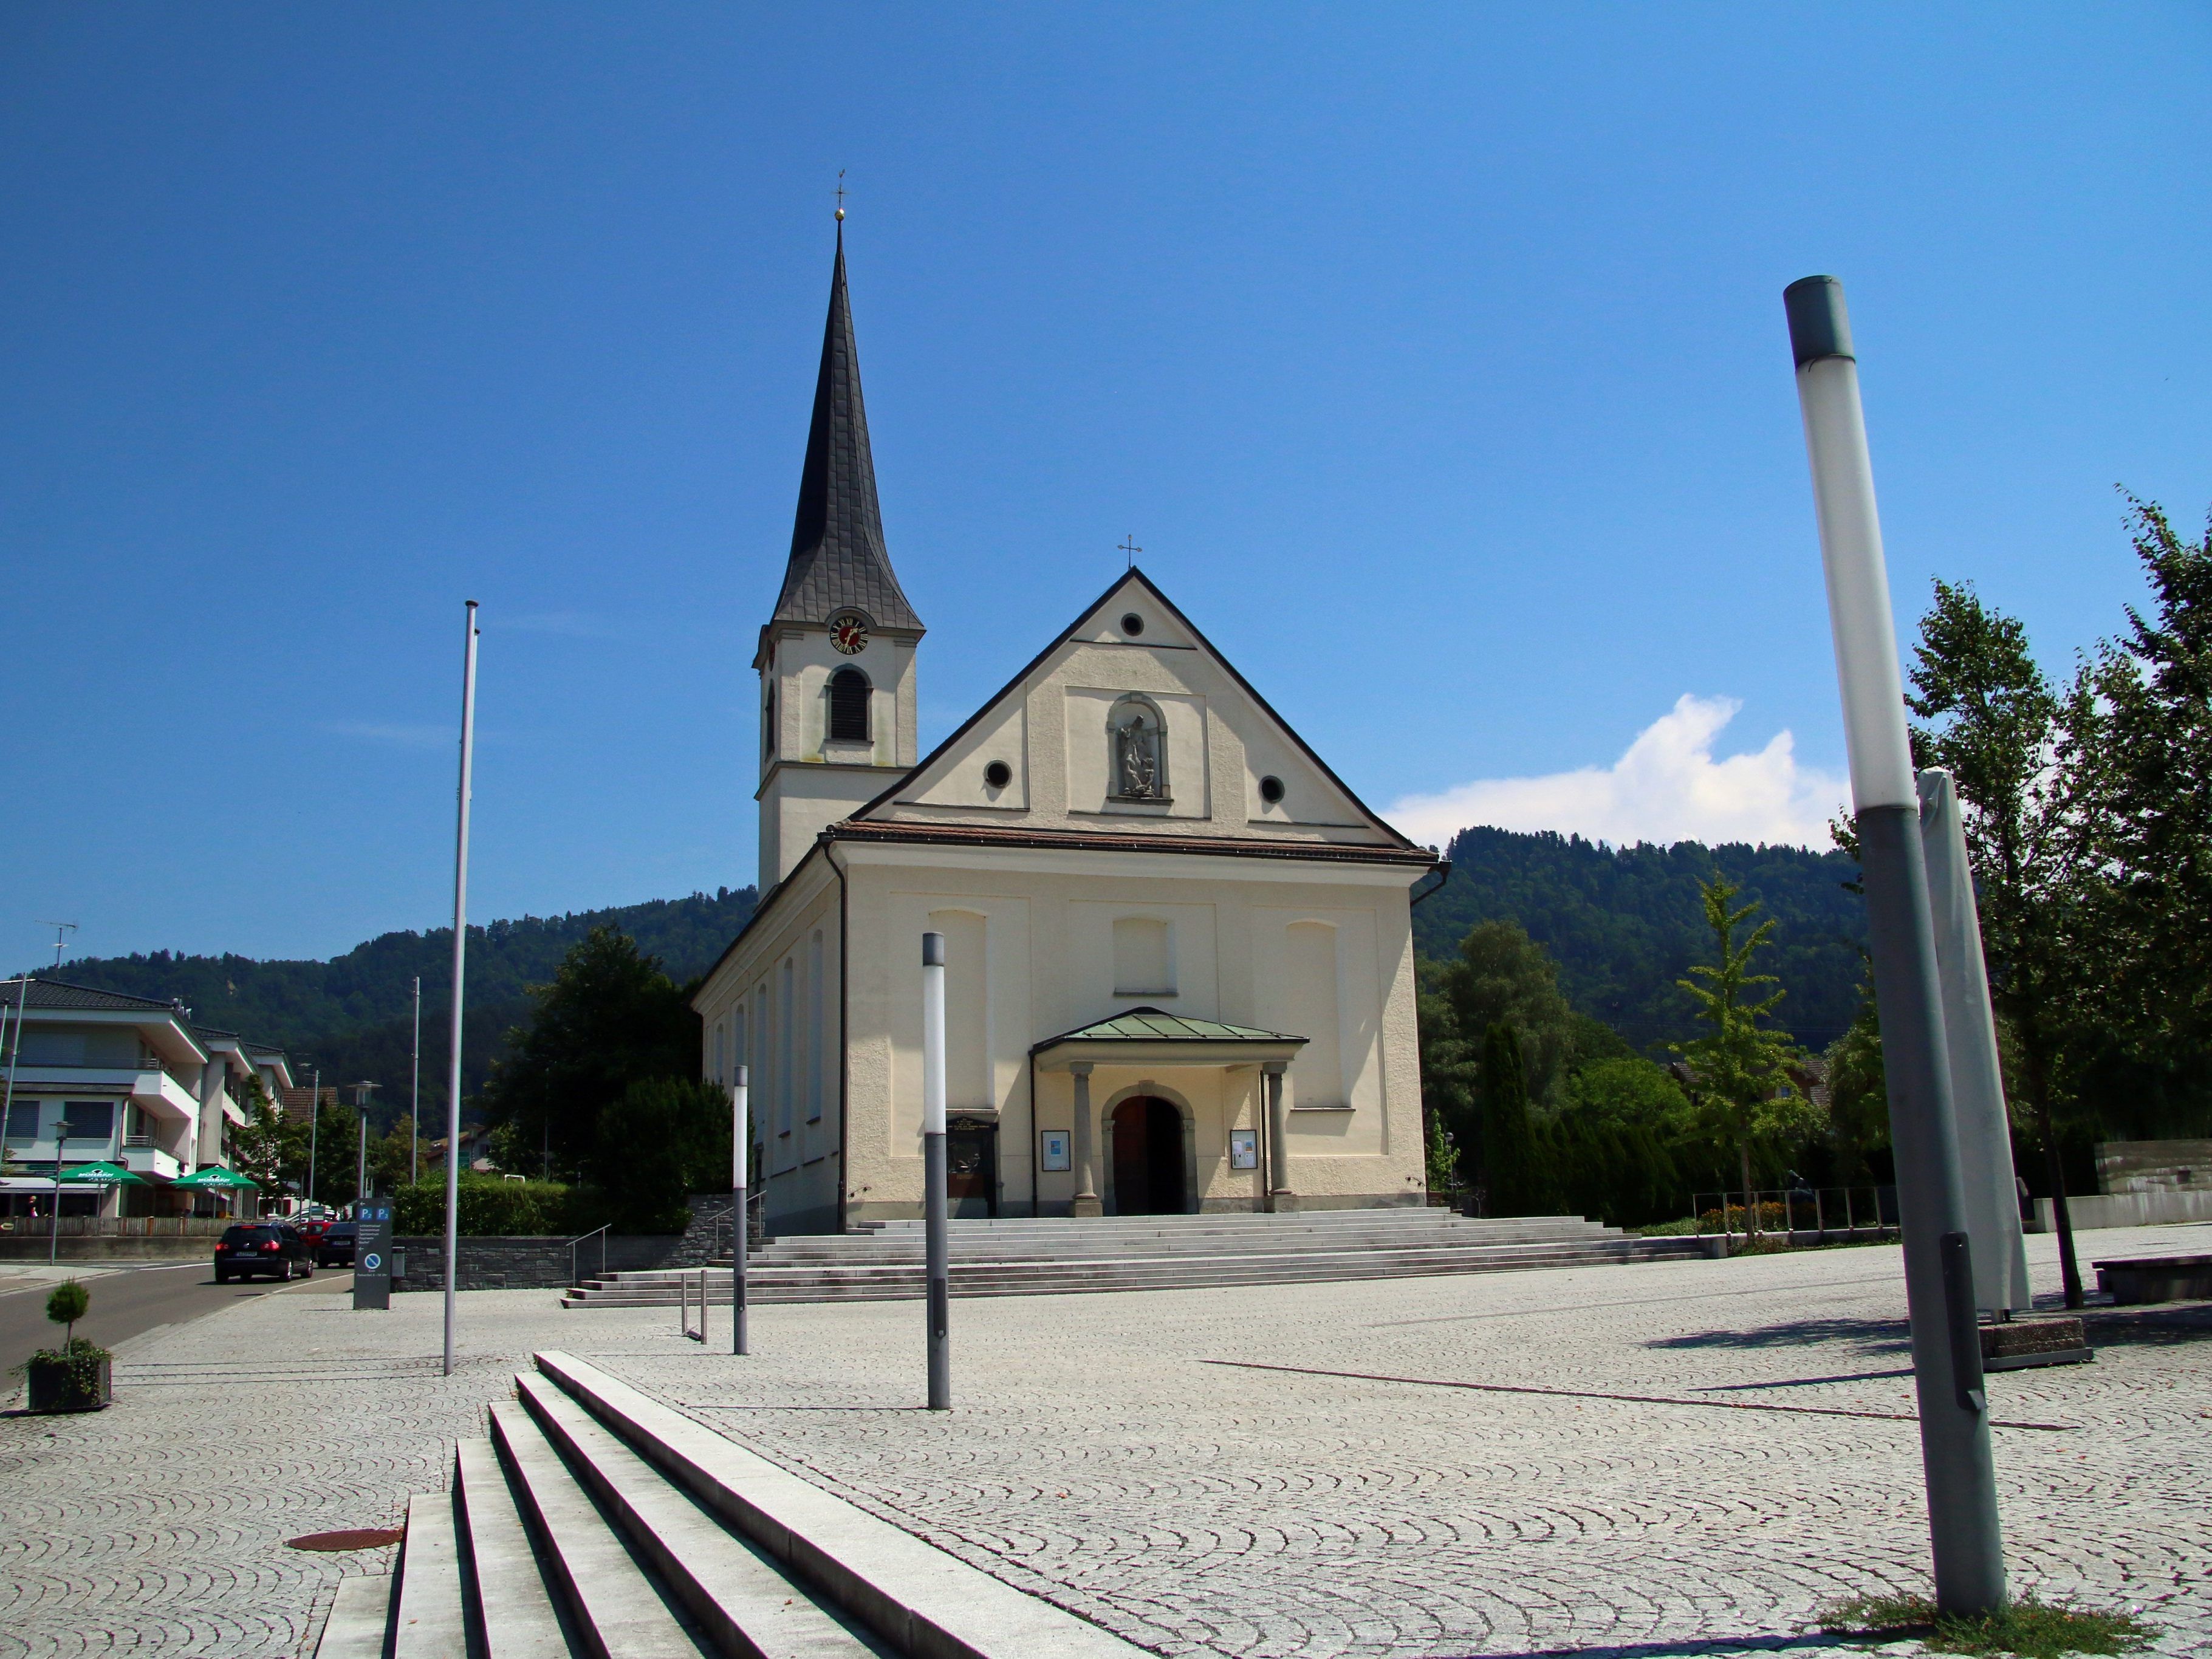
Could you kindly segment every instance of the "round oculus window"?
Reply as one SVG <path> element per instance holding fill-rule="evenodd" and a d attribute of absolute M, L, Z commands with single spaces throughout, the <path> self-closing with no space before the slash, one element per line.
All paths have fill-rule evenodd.
<path fill-rule="evenodd" d="M 1120 629 L 1126 636 L 1133 638 L 1140 636 L 1145 629 L 1144 619 L 1138 613 L 1131 612 L 1123 615 L 1120 620 Z"/>
<path fill-rule="evenodd" d="M 1262 800 L 1268 805 L 1279 804 L 1283 799 L 1285 792 L 1284 784 L 1279 777 L 1271 775 L 1261 778 L 1258 787 L 1259 793 Z"/>
<path fill-rule="evenodd" d="M 1011 767 L 1003 760 L 993 760 L 986 765 L 983 775 L 987 786 L 994 789 L 1003 788 L 1011 782 L 1012 775 Z"/>

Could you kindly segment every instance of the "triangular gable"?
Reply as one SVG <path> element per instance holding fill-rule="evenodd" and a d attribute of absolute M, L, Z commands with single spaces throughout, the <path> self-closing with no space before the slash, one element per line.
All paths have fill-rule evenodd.
<path fill-rule="evenodd" d="M 1061 830 L 1347 843 L 1412 851 L 1413 845 L 1367 807 L 1142 571 L 1133 568 L 1116 579 L 1077 619 L 903 778 L 853 814 L 859 822 L 963 823 L 1021 830 L 1043 818 Z M 1101 802 L 1097 781 L 1108 769 L 1108 712 L 1133 696 L 1158 708 L 1168 727 L 1170 805 Z M 1212 722 L 1225 722 L 1245 751 L 1244 776 L 1213 777 Z M 1256 784 L 1267 777 L 1284 784 L 1280 801 L 1265 800 Z M 1006 783 L 992 785 L 994 762 L 1006 766 Z M 1125 615 L 1137 617 L 1142 630 L 1133 635 L 1122 624 Z"/>

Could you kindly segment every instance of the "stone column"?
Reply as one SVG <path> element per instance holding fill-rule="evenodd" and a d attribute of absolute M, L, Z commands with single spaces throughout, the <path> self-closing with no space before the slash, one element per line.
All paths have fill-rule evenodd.
<path fill-rule="evenodd" d="M 1267 1208 L 1274 1212 L 1291 1212 L 1297 1209 L 1297 1195 L 1290 1184 L 1283 1091 L 1285 1062 L 1268 1062 L 1262 1066 L 1267 1110 L 1269 1151 Z"/>
<path fill-rule="evenodd" d="M 1073 1158 L 1076 1188 L 1072 1209 L 1077 1218 L 1095 1218 L 1103 1214 L 1103 1205 L 1096 1192 L 1092 1117 L 1089 1085 L 1093 1067 L 1092 1063 L 1077 1062 L 1070 1066 L 1074 1096 Z"/>

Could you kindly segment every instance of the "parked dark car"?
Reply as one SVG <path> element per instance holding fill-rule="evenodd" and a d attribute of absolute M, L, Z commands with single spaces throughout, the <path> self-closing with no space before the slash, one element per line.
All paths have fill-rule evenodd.
<path fill-rule="evenodd" d="M 225 1230 L 217 1244 L 214 1259 L 214 1275 L 218 1284 L 262 1274 L 288 1281 L 296 1277 L 312 1277 L 315 1265 L 313 1248 L 296 1231 L 275 1222 L 234 1224 Z"/>
<path fill-rule="evenodd" d="M 315 1260 L 319 1267 L 344 1266 L 350 1267 L 355 1263 L 357 1248 L 357 1224 L 351 1221 L 340 1221 L 330 1224 L 317 1241 Z"/>

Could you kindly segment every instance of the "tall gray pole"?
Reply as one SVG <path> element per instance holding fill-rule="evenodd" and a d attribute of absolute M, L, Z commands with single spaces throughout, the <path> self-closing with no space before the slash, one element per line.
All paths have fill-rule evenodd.
<path fill-rule="evenodd" d="M 465 946 L 465 921 L 477 652 L 477 601 L 465 601 L 464 676 L 457 819 L 452 1002 L 449 1051 L 444 1240 L 443 1374 L 450 1375 L 453 1370 L 458 1256 L 458 1213 L 461 1129 L 462 1050 Z"/>
<path fill-rule="evenodd" d="M 414 980 L 414 1028 L 412 1054 L 412 1079 L 410 1087 L 410 1186 L 419 1182 L 419 1112 L 421 1037 L 421 978 L 417 975 Z"/>
<path fill-rule="evenodd" d="M 732 1260 L 732 1353 L 744 1356 L 748 1352 L 746 1284 L 748 1249 L 749 1068 L 745 1064 L 736 1065 L 732 1091 L 733 1147 Z"/>
<path fill-rule="evenodd" d="M 1841 691 L 1899 1190 L 1907 1297 L 1938 1607 L 1950 1615 L 1983 1614 L 2002 1605 L 2005 1583 L 1940 981 L 1893 624 L 1854 355 L 1840 282 L 1816 276 L 1795 283 L 1784 291 L 1811 469 Z"/>
<path fill-rule="evenodd" d="M 12 1109 L 13 1090 L 27 1006 L 29 978 L 27 974 L 15 981 L 15 1042 L 9 1052 L 8 1066 L 3 1096 L 0 1096 L 0 1133 L 4 1133 L 4 1124 Z M 0 1038 L 3 1038 L 5 1032 L 5 1005 L 0 1005 Z"/>
<path fill-rule="evenodd" d="M 320 1101 L 319 1090 L 319 1067 L 316 1066 L 312 1073 L 310 1125 L 311 1128 L 310 1166 L 306 1198 L 308 1203 L 313 1204 L 315 1198 Z"/>
<path fill-rule="evenodd" d="M 927 1404 L 930 1410 L 950 1410 L 951 1406 L 949 1345 L 949 1252 L 945 1116 L 945 937 L 928 931 L 922 935 L 923 988 L 923 1127 L 927 1342 Z"/>
<path fill-rule="evenodd" d="M 359 1117 L 359 1148 L 357 1155 L 356 1194 L 354 1202 L 355 1215 L 358 1218 L 367 1189 L 367 1175 L 366 1169 L 368 1126 L 365 1103 Z"/>

